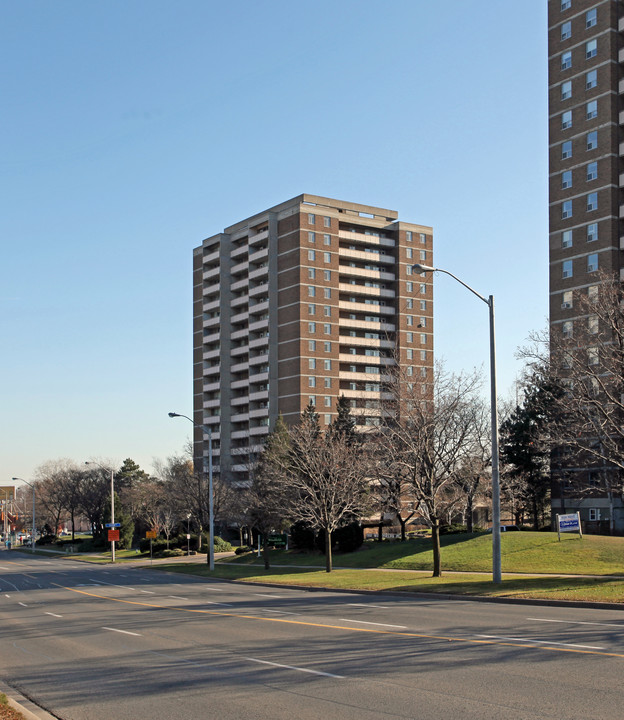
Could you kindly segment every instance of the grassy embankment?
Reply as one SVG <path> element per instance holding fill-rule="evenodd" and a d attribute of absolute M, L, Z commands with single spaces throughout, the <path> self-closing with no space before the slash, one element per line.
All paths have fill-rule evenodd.
<path fill-rule="evenodd" d="M 429 539 L 412 540 L 405 543 L 367 543 L 364 549 L 355 553 L 334 555 L 335 570 L 329 574 L 323 572 L 324 556 L 317 554 L 277 551 L 271 553 L 272 568 L 268 572 L 263 569 L 262 561 L 253 554 L 228 559 L 217 564 L 214 573 L 210 574 L 206 566 L 180 563 L 166 566 L 166 570 L 252 582 L 271 582 L 277 584 L 407 592 L 429 592 L 486 596 L 572 600 L 624 603 L 624 538 L 587 536 L 580 540 L 578 536 L 566 535 L 558 542 L 556 534 L 522 532 L 503 534 L 501 538 L 503 582 L 496 587 L 491 581 L 491 535 L 451 535 L 442 538 L 442 561 L 444 574 L 442 578 L 431 578 L 432 554 Z M 589 575 L 593 577 L 560 577 L 565 574 Z M 512 573 L 525 573 L 529 576 L 519 576 Z"/>

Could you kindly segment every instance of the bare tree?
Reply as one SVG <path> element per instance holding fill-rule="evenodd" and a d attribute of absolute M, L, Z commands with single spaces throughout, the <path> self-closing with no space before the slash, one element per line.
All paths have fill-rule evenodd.
<path fill-rule="evenodd" d="M 326 572 L 332 572 L 332 532 L 367 513 L 371 504 L 368 478 L 370 470 L 365 447 L 352 442 L 350 436 L 343 432 L 321 432 L 314 406 L 309 405 L 302 415 L 300 423 L 290 428 L 291 451 L 284 467 L 288 477 L 290 515 L 293 520 L 302 522 L 314 529 L 323 532 L 325 540 Z"/>
<path fill-rule="evenodd" d="M 78 470 L 74 462 L 68 459 L 60 459 L 47 462 L 38 467 L 35 471 L 37 490 L 36 496 L 40 502 L 41 510 L 37 513 L 41 523 L 49 525 L 56 534 L 61 523 L 61 518 L 65 519 L 67 515 L 67 496 L 68 486 L 74 478 L 74 473 Z"/>
<path fill-rule="evenodd" d="M 473 418 L 472 405 L 479 392 L 482 380 L 479 372 L 457 375 L 446 372 L 439 364 L 435 369 L 431 393 L 423 392 L 421 383 L 415 383 L 399 365 L 395 368 L 387 388 L 392 399 L 385 404 L 385 420 L 382 430 L 387 448 L 401 472 L 406 477 L 421 512 L 432 529 L 433 561 L 433 577 L 441 577 L 440 524 L 446 509 L 453 500 L 450 484 L 466 459 L 466 449 L 470 446 Z"/>

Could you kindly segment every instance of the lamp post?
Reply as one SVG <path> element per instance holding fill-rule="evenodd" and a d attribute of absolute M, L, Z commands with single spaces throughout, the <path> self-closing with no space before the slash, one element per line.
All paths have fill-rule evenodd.
<path fill-rule="evenodd" d="M 114 529 L 115 521 L 114 487 L 114 470 L 112 467 L 110 471 L 111 473 L 110 485 L 111 493 L 111 529 Z M 115 563 L 115 541 L 111 539 L 111 553 L 112 563 Z M 92 461 L 85 461 L 85 465 L 95 465 L 106 471 L 108 469 L 96 462 Z"/>
<path fill-rule="evenodd" d="M 29 486 L 32 490 L 32 522 L 31 545 L 31 552 L 34 553 L 35 552 L 36 532 L 35 507 L 35 486 L 29 482 L 21 478 L 17 477 L 13 477 L 11 481 L 19 481 L 23 482 Z"/>
<path fill-rule="evenodd" d="M 214 571 L 214 509 L 213 486 L 213 471 L 212 448 L 212 432 L 211 428 L 204 425 L 197 424 L 188 416 L 170 411 L 168 414 L 169 418 L 181 417 L 190 421 L 194 427 L 200 427 L 208 437 L 209 449 L 209 505 L 209 547 L 208 556 L 209 570 Z"/>
<path fill-rule="evenodd" d="M 494 312 L 494 296 L 490 295 L 487 299 L 449 271 L 420 264 L 413 264 L 412 269 L 419 273 L 436 272 L 447 274 L 471 292 L 487 305 L 489 309 L 490 349 L 490 379 L 491 413 L 492 495 L 492 523 L 493 581 L 496 585 L 501 583 L 501 552 L 500 543 L 501 539 L 500 524 L 500 490 L 499 467 L 499 448 L 496 377 L 495 319 Z"/>

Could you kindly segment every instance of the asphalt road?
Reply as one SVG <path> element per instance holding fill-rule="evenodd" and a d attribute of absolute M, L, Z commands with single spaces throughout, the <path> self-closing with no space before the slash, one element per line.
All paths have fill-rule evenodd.
<path fill-rule="evenodd" d="M 192 578 L 124 565 L 102 566 L 4 551 L 0 555 L 0 680 L 63 720 L 206 720 L 296 720 L 389 718 L 487 720 L 495 718 L 613 720 L 624 716 L 624 613 L 620 611 L 483 603 L 267 588 Z"/>

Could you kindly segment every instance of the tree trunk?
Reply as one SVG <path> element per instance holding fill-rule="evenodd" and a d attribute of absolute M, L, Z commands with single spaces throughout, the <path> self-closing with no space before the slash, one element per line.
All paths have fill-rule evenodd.
<path fill-rule="evenodd" d="M 470 493 L 467 498 L 466 506 L 465 510 L 466 514 L 465 520 L 466 528 L 468 533 L 473 533 L 473 514 L 474 508 L 473 501 L 473 497 Z"/>
<path fill-rule="evenodd" d="M 404 520 L 400 513 L 397 513 L 397 518 L 400 524 L 401 530 L 401 542 L 405 542 L 407 538 L 406 537 L 406 528 L 407 522 L 411 519 L 415 512 L 411 512 Z"/>
<path fill-rule="evenodd" d="M 383 542 L 383 524 L 381 520 L 378 526 L 378 537 L 377 541 L 380 543 Z"/>
<path fill-rule="evenodd" d="M 439 518 L 433 517 L 431 522 L 432 534 L 433 564 L 433 577 L 442 577 L 441 564 L 440 532 Z"/>
<path fill-rule="evenodd" d="M 72 542 L 74 542 L 75 538 L 75 514 L 73 509 L 72 508 L 71 514 L 72 534 Z"/>
<path fill-rule="evenodd" d="M 331 532 L 329 529 L 325 529 L 325 545 L 326 567 L 326 572 L 328 573 L 332 571 L 332 561 L 331 538 Z"/>
<path fill-rule="evenodd" d="M 268 533 L 266 532 L 262 534 L 262 551 L 264 563 L 264 569 L 269 571 L 270 567 L 269 556 Z"/>

